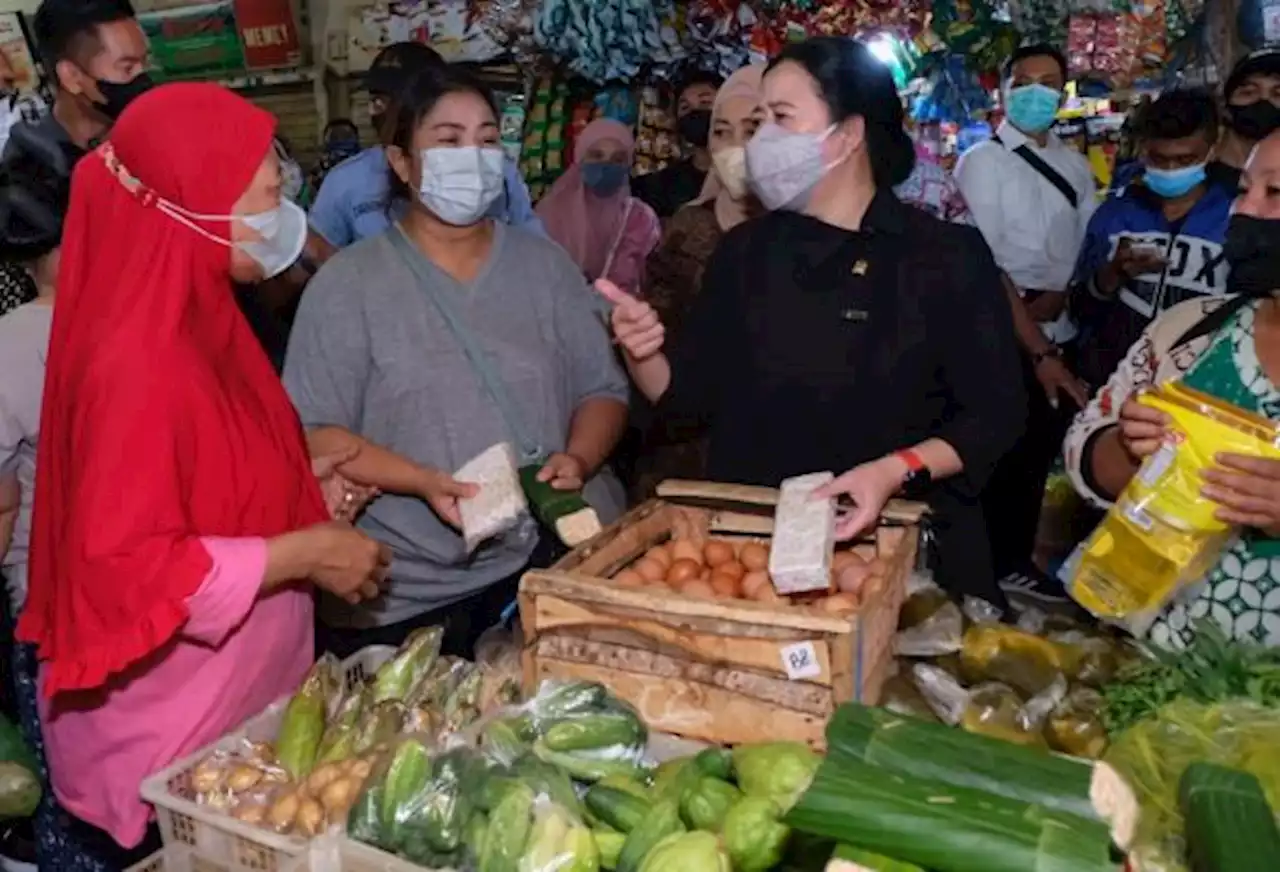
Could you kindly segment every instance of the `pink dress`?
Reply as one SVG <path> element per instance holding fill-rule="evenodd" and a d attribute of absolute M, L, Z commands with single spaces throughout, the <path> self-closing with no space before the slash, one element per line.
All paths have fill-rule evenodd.
<path fill-rule="evenodd" d="M 214 564 L 198 591 L 186 601 L 191 615 L 179 634 L 164 648 L 97 691 L 60 695 L 51 701 L 40 695 L 41 716 L 52 785 L 57 798 L 71 814 L 105 831 L 126 848 L 137 846 L 143 839 L 152 810 L 140 798 L 140 782 L 149 775 L 222 736 L 297 687 L 314 658 L 311 590 L 300 585 L 282 587 L 259 599 L 266 563 L 266 543 L 262 538 L 205 538 L 201 539 Z"/>

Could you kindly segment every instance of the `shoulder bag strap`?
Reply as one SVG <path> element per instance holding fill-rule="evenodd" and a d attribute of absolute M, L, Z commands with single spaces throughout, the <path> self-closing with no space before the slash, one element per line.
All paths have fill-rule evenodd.
<path fill-rule="evenodd" d="M 614 261 L 616 253 L 625 234 L 634 203 L 634 198 L 629 197 L 625 205 L 623 216 L 618 230 L 610 246 L 600 278 L 607 278 Z"/>
<path fill-rule="evenodd" d="M 1025 144 L 1009 150 L 1022 159 L 1063 195 L 1074 209 L 1079 207 L 1079 198 L 1077 192 L 1064 177 Z M 992 140 L 1003 147 L 1007 146 L 998 136 L 993 136 Z"/>
<path fill-rule="evenodd" d="M 532 435 L 498 375 L 468 329 L 446 300 L 435 288 L 432 278 L 427 274 L 423 256 L 404 235 L 399 225 L 395 224 L 388 236 L 393 246 L 414 275 L 424 293 L 433 303 L 465 354 L 477 375 L 497 406 L 520 451 L 522 464 L 532 463 L 545 458 L 544 449 Z"/>

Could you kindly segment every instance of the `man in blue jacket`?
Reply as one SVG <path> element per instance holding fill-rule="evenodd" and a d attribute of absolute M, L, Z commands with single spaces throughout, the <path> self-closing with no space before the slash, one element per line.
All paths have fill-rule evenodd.
<path fill-rule="evenodd" d="M 1235 191 L 1206 173 L 1218 138 L 1217 111 L 1211 96 L 1198 92 L 1180 90 L 1167 92 L 1146 108 L 1136 128 L 1143 170 L 1129 184 L 1111 194 L 1090 219 L 1076 271 L 1073 304 L 1083 328 L 1080 374 L 1093 385 L 1102 385 L 1153 317 L 1176 304 L 1196 296 L 1225 294 L 1228 268 L 1221 249 Z"/>
<path fill-rule="evenodd" d="M 310 254 L 314 261 L 322 262 L 338 250 L 364 238 L 382 233 L 392 224 L 387 207 L 389 170 L 382 143 L 364 150 L 333 168 L 326 177 L 310 210 L 309 221 L 312 232 Z M 372 120 L 381 140 L 384 130 L 380 122 L 383 113 L 390 109 L 396 94 L 419 70 L 445 64 L 444 60 L 433 49 L 421 43 L 403 42 L 385 47 L 374 60 L 367 75 Z M 491 209 L 489 217 L 542 234 L 542 225 L 533 210 L 528 190 L 515 164 L 506 161 L 504 192 Z"/>

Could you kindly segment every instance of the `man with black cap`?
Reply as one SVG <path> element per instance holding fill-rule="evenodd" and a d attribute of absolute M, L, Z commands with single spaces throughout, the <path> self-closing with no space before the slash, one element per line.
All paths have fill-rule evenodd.
<path fill-rule="evenodd" d="M 382 121 L 399 91 L 420 71 L 443 65 L 445 61 L 437 52 L 422 43 L 400 42 L 382 49 L 372 63 L 366 77 L 370 100 L 371 122 L 380 144 L 364 150 L 333 168 L 324 179 L 309 215 L 312 236 L 311 253 L 316 260 L 323 261 L 337 250 L 362 239 L 380 234 L 390 226 L 387 204 L 389 170 L 384 151 L 386 128 Z M 514 163 L 508 160 L 505 165 L 505 190 L 488 215 L 509 224 L 542 233 L 542 225 L 534 213 L 529 192 Z"/>
<path fill-rule="evenodd" d="M 1228 128 L 1218 145 L 1216 159 L 1208 168 L 1211 178 L 1235 191 L 1239 188 L 1242 170 L 1253 148 L 1263 139 L 1280 128 L 1280 49 L 1265 49 L 1250 54 L 1237 63 L 1227 79 L 1224 88 Z"/>

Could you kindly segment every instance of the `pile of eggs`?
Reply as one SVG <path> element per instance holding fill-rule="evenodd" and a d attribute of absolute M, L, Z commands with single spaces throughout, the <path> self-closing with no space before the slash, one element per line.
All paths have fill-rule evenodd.
<path fill-rule="evenodd" d="M 642 557 L 613 576 L 612 583 L 625 588 L 649 588 L 696 598 L 750 600 L 780 607 L 803 606 L 834 614 L 850 614 L 858 608 L 860 591 L 871 577 L 884 575 L 888 568 L 882 558 L 868 561 L 854 551 L 841 551 L 834 555 L 829 589 L 789 596 L 778 593 L 768 572 L 769 550 L 766 545 L 753 541 L 734 542 L 715 539 L 702 543 L 687 539 L 674 539 L 649 549 Z"/>

